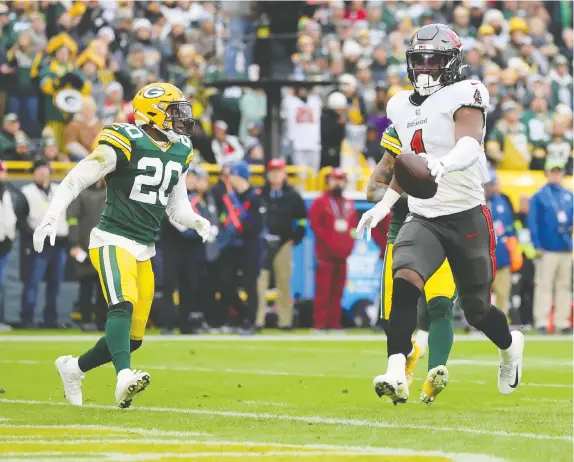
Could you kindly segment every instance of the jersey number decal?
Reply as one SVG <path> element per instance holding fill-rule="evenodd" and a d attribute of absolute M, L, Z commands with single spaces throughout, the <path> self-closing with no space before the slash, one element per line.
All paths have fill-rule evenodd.
<path fill-rule="evenodd" d="M 115 128 L 116 128 L 120 127 L 124 129 L 129 138 L 133 139 L 137 139 L 143 137 L 143 134 L 141 130 L 137 127 L 131 124 L 125 123 L 118 123 L 111 125 Z"/>
<path fill-rule="evenodd" d="M 170 185 L 175 171 L 178 179 L 182 173 L 182 165 L 171 160 L 164 166 L 159 158 L 143 157 L 138 161 L 137 168 L 140 170 L 149 170 L 145 174 L 141 174 L 136 177 L 129 196 L 130 199 L 143 203 L 155 205 L 158 199 L 163 206 L 167 205 Z M 162 183 L 158 191 L 150 190 L 142 191 L 142 186 L 147 188 L 156 187 Z"/>
<path fill-rule="evenodd" d="M 410 146 L 413 151 L 417 154 L 426 153 L 426 151 L 424 145 L 422 134 L 422 129 L 419 129 L 415 131 L 411 140 Z"/>

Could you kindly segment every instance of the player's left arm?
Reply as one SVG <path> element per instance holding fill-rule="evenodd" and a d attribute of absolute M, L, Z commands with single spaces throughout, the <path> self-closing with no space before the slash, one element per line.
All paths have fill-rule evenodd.
<path fill-rule="evenodd" d="M 202 238 L 204 242 L 211 236 L 212 229 L 209 221 L 195 212 L 188 200 L 185 179 L 187 174 L 182 175 L 169 196 L 166 209 L 166 213 L 172 223 L 176 223 L 186 228 L 195 229 Z"/>

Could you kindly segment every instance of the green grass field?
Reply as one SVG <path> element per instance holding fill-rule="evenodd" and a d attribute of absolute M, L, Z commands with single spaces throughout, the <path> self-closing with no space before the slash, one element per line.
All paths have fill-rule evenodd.
<path fill-rule="evenodd" d="M 0 460 L 107 461 L 173 461 L 196 459 L 204 461 L 427 461 L 573 461 L 573 394 L 572 339 L 526 336 L 523 384 L 510 396 L 498 395 L 496 381 L 498 358 L 495 347 L 483 339 L 459 338 L 455 343 L 449 367 L 451 382 L 430 408 L 417 402 L 426 370 L 426 357 L 419 364 L 409 403 L 398 406 L 377 398 L 371 387 L 372 377 L 385 371 L 386 361 L 383 338 L 359 335 L 314 337 L 300 334 L 264 335 L 246 339 L 231 337 L 150 337 L 133 357 L 132 367 L 149 371 L 153 379 L 149 389 L 135 400 L 130 411 L 114 408 L 115 377 L 111 365 L 90 372 L 84 381 L 84 408 L 73 408 L 66 403 L 53 362 L 60 354 L 78 355 L 93 343 L 95 336 L 42 336 L 0 335 Z"/>

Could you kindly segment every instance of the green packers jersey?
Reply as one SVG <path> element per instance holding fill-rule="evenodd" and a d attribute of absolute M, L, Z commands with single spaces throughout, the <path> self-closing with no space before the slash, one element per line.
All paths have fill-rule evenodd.
<path fill-rule="evenodd" d="M 147 246 L 153 245 L 158 234 L 171 191 L 187 168 L 193 157 L 193 148 L 188 138 L 182 137 L 182 141 L 174 144 L 169 143 L 164 145 L 155 142 L 143 130 L 132 124 L 115 124 L 104 128 L 100 136 L 99 143 L 112 147 L 117 155 L 116 169 L 105 177 L 107 192 L 106 204 L 99 223 L 97 227 L 101 230 L 121 236 Z"/>
<path fill-rule="evenodd" d="M 400 229 L 404 222 L 409 211 L 406 197 L 402 197 L 394 204 L 392 211 L 392 215 L 387 236 L 387 243 L 394 243 Z M 380 145 L 395 157 L 401 154 L 402 149 L 402 145 L 397 133 L 392 124 L 384 131 Z"/>

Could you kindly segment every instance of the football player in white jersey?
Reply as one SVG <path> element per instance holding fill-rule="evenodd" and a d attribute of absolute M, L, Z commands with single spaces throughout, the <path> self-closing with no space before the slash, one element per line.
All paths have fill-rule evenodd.
<path fill-rule="evenodd" d="M 490 289 L 495 273 L 495 236 L 489 211 L 486 207 L 483 186 L 489 176 L 483 147 L 486 113 L 489 103 L 489 93 L 481 82 L 465 79 L 461 74 L 463 68 L 462 45 L 456 34 L 444 24 L 430 24 L 422 27 L 412 38 L 406 54 L 409 79 L 415 90 L 397 93 L 387 104 L 387 115 L 392 120 L 403 151 L 413 151 L 427 160 L 428 167 L 438 186 L 437 194 L 431 199 L 408 198 L 409 214 L 399 232 L 393 250 L 393 298 L 387 338 L 388 354 L 388 371 L 374 379 L 374 388 L 379 396 L 388 395 L 395 403 L 407 401 L 409 393 L 405 372 L 406 358 L 412 349 L 411 337 L 417 322 L 417 303 L 425 283 L 447 258 L 452 270 L 458 293 L 457 303 L 461 306 L 469 323 L 482 332 L 499 348 L 500 360 L 498 387 L 502 394 L 512 393 L 521 380 L 524 337 L 519 331 L 510 332 L 505 314 L 490 304 Z M 367 235 L 389 212 L 404 191 L 393 177 L 381 201 L 364 214 L 356 230 L 359 239 L 367 228 Z"/>

